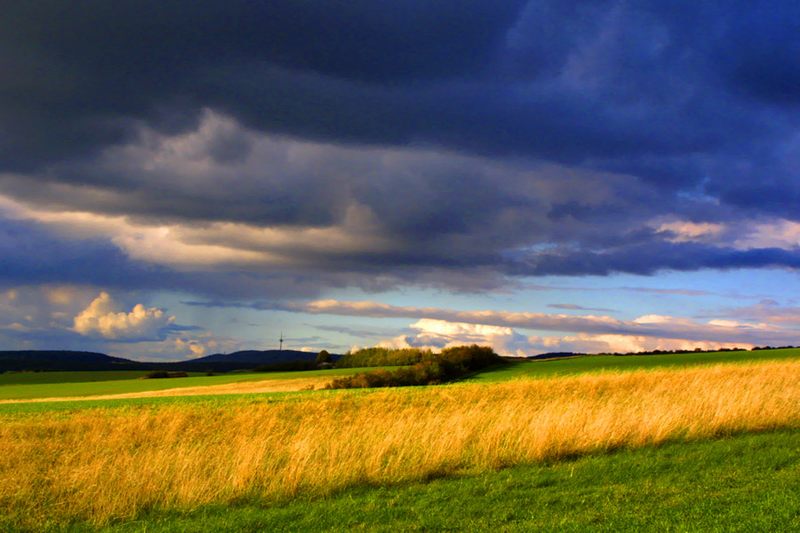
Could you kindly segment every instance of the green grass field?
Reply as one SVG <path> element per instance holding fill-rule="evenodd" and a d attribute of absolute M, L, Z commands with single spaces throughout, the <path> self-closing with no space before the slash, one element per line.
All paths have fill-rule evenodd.
<path fill-rule="evenodd" d="M 248 500 L 235 507 L 205 507 L 189 513 L 153 513 L 106 529 L 113 532 L 296 531 L 326 531 L 361 530 L 370 531 L 475 530 L 526 531 L 785 531 L 800 529 L 800 431 L 735 436 L 720 440 L 623 451 L 545 465 L 518 467 L 471 477 L 443 479 L 391 487 L 364 487 L 343 492 L 326 499 L 301 499 L 268 508 Z M 91 527 L 74 524 L 69 531 L 92 531 Z"/>
<path fill-rule="evenodd" d="M 7 385 L 22 385 L 39 384 L 107 381 L 137 379 L 150 372 L 149 371 L 123 370 L 112 370 L 110 371 L 51 371 L 29 372 L 30 371 L 19 372 L 9 371 L 11 372 L 0 373 L 0 386 Z M 201 375 L 196 373 L 190 373 L 190 375 Z"/>
<path fill-rule="evenodd" d="M 7 373 L 0 375 L 5 380 L 0 382 L 0 400 L 15 400 L 58 397 L 83 397 L 100 395 L 155 391 L 176 388 L 226 384 L 241 382 L 329 376 L 333 377 L 352 374 L 364 369 L 332 369 L 308 371 L 245 373 L 232 373 L 209 376 L 202 374 L 194 374 L 184 378 L 150 379 L 137 379 L 148 372 L 118 371 L 119 375 L 108 375 L 116 372 L 65 372 Z"/>
<path fill-rule="evenodd" d="M 545 377 L 593 372 L 612 371 L 624 371 L 670 367 L 683 367 L 724 363 L 744 363 L 760 361 L 796 359 L 800 358 L 800 348 L 785 349 L 674 354 L 616 356 L 610 355 L 601 355 L 579 356 L 561 359 L 518 361 L 471 376 L 467 381 L 478 382 L 494 382 L 518 378 Z"/>
<path fill-rule="evenodd" d="M 59 413 L 67 413 L 80 410 L 98 409 L 105 414 L 108 411 L 120 409 L 156 409 L 160 407 L 175 404 L 207 404 L 211 406 L 224 404 L 232 409 L 241 403 L 257 401 L 289 401 L 293 398 L 297 397 L 301 398 L 310 393 L 315 394 L 326 394 L 328 391 L 302 391 L 300 392 L 284 392 L 222 395 L 172 396 L 115 399 L 94 399 L 88 398 L 84 400 L 48 402 L 25 402 L 0 404 L 0 416 L 55 415 Z"/>
<path fill-rule="evenodd" d="M 8 372 L 0 375 L 0 400 L 22 400 L 55 397 L 87 397 L 101 395 L 155 391 L 175 388 L 217 385 L 250 381 L 290 379 L 323 376 L 336 377 L 374 369 L 347 368 L 326 370 L 255 373 L 232 373 L 209 376 L 197 373 L 185 378 L 153 379 L 138 379 L 148 372 L 142 371 L 63 372 Z M 470 382 L 494 382 L 520 378 L 533 378 L 607 371 L 625 371 L 651 368 L 676 367 L 722 363 L 743 363 L 763 360 L 800 359 L 800 348 L 774 350 L 625 356 L 597 355 L 551 360 L 514 362 L 478 373 L 464 380 Z"/>
<path fill-rule="evenodd" d="M 29 399 L 53 397 L 75 397 L 161 390 L 180 387 L 190 387 L 208 385 L 216 385 L 269 378 L 263 377 L 267 374 L 250 373 L 217 375 L 213 376 L 197 375 L 184 378 L 152 379 L 138 379 L 142 374 L 125 378 L 100 381 L 78 381 L 84 372 L 61 372 L 57 374 L 70 374 L 69 381 L 48 383 L 10 384 L 0 386 L 0 399 Z M 97 374 L 92 371 L 85 374 Z"/>

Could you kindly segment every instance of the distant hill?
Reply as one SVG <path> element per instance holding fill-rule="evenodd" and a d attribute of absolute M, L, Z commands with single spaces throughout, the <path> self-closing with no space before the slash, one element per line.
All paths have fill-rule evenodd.
<path fill-rule="evenodd" d="M 108 370 L 117 368 L 128 369 L 130 365 L 137 365 L 138 363 L 127 359 L 109 356 L 101 353 L 78 351 L 44 350 L 32 350 L 28 351 L 0 351 L 0 370 L 4 371 L 11 370 Z"/>
<path fill-rule="evenodd" d="M 215 354 L 195 359 L 173 362 L 145 362 L 110 356 L 101 353 L 76 351 L 0 351 L 0 371 L 62 371 L 103 370 L 174 370 L 204 372 L 220 372 L 251 369 L 306 369 L 316 361 L 316 353 L 293 350 L 251 350 L 235 352 L 230 354 Z M 335 360 L 339 355 L 331 355 Z"/>
<path fill-rule="evenodd" d="M 307 361 L 312 362 L 316 360 L 317 353 L 308 352 L 293 350 L 247 350 L 224 354 L 214 354 L 186 361 L 186 363 L 248 363 L 257 365 L 274 364 L 298 361 Z"/>

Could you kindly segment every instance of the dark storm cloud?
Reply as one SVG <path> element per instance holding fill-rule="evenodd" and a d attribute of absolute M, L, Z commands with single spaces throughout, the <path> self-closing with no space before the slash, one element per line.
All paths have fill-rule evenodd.
<path fill-rule="evenodd" d="M 755 137 L 769 138 L 784 133 L 785 121 L 734 93 L 758 80 L 765 94 L 776 93 L 796 75 L 797 32 L 789 32 L 797 8 L 743 5 L 678 3 L 629 6 L 614 2 L 346 2 L 266 2 L 214 2 L 82 2 L 65 7 L 61 2 L 14 3 L 5 6 L 0 41 L 4 71 L 2 105 L 7 149 L 2 160 L 34 165 L 34 159 L 67 157 L 115 140 L 129 132 L 131 119 L 143 119 L 162 128 L 187 128 L 201 105 L 231 112 L 249 126 L 301 136 L 368 143 L 403 143 L 418 141 L 483 153 L 515 153 L 560 160 L 682 154 L 730 148 Z M 701 176 L 675 175 L 678 182 Z M 770 75 L 747 74 L 755 68 Z"/>
<path fill-rule="evenodd" d="M 498 42 L 520 7 L 512 1 L 501 6 L 472 1 L 426 3 L 357 1 L 344 3 L 279 1 L 266 3 L 235 1 L 198 3 L 177 1 L 114 2 L 88 1 L 68 5 L 56 1 L 28 3 L 4 3 L 0 34 L 0 60 L 4 72 L 2 116 L 4 124 L 16 123 L 13 131 L 7 131 L 3 160 L 22 167 L 34 165 L 33 159 L 71 157 L 129 134 L 130 119 L 144 119 L 168 130 L 190 127 L 200 106 L 214 104 L 230 108 L 249 93 L 265 93 L 253 111 L 264 116 L 274 107 L 299 109 L 298 124 L 286 124 L 289 130 L 301 130 L 317 120 L 308 115 L 313 105 L 300 94 L 280 95 L 281 85 L 287 89 L 287 80 L 276 80 L 274 87 L 262 85 L 257 64 L 368 84 L 386 84 L 453 77 L 469 77 L 488 66 Z M 318 97 L 327 89 L 324 79 L 314 87 L 306 87 L 307 96 Z M 235 74 L 227 79 L 213 79 L 213 70 L 225 67 Z M 336 137 L 336 124 L 330 133 Z"/>
<path fill-rule="evenodd" d="M 773 248 L 739 249 L 727 243 L 677 243 L 646 225 L 652 217 L 671 215 L 727 223 L 737 207 L 757 217 L 800 218 L 793 205 L 800 200 L 798 123 L 800 115 L 800 6 L 770 2 L 586 2 L 384 1 L 148 2 L 4 2 L 0 29 L 0 193 L 43 207 L 123 216 L 142 224 L 182 223 L 198 229 L 219 221 L 274 228 L 347 226 L 348 232 L 371 223 L 380 246 L 339 253 L 285 244 L 279 251 L 290 267 L 203 272 L 202 267 L 183 272 L 133 261 L 106 239 L 70 241 L 11 224 L 2 225 L 6 279 L 82 281 L 161 287 L 221 294 L 245 294 L 250 283 L 270 294 L 316 294 L 322 287 L 360 285 L 377 290 L 409 282 L 477 289 L 496 286 L 504 275 L 651 273 L 664 269 L 798 266 L 797 251 Z M 215 245 L 233 238 L 229 232 L 202 241 Z M 353 205 L 368 212 L 353 223 Z M 56 250 L 57 259 L 44 258 L 42 249 Z M 84 265 L 105 265 L 90 274 Z"/>
<path fill-rule="evenodd" d="M 606 275 L 614 273 L 629 273 L 649 275 L 663 269 L 679 271 L 692 271 L 706 268 L 719 269 L 785 267 L 795 269 L 800 268 L 800 249 L 789 250 L 778 248 L 760 248 L 743 250 L 721 247 L 713 247 L 690 243 L 652 242 L 599 252 L 583 250 L 560 253 L 538 254 L 528 259 L 520 259 L 509 264 L 510 273 L 518 275 Z"/>
<path fill-rule="evenodd" d="M 353 284 L 352 277 L 344 273 L 332 272 L 328 274 L 298 270 L 293 271 L 271 270 L 260 272 L 231 270 L 227 271 L 195 269 L 182 271 L 132 259 L 116 246 L 102 239 L 67 238 L 37 224 L 0 218 L 0 287 L 36 284 L 70 284 L 102 287 L 108 289 L 134 290 L 138 289 L 197 293 L 215 297 L 247 298 L 255 294 L 278 299 L 298 296 L 317 297 L 324 287 L 345 287 Z M 367 291 L 383 290 L 397 286 L 405 280 L 397 277 L 389 277 L 380 280 L 364 279 L 360 286 Z"/>
<path fill-rule="evenodd" d="M 3 283 L 45 283 L 56 282 L 80 284 L 94 284 L 113 287 L 134 287 L 138 286 L 153 287 L 168 285 L 177 281 L 174 274 L 163 268 L 133 263 L 114 245 L 102 240 L 65 240 L 41 227 L 17 221 L 0 219 L 0 271 Z"/>

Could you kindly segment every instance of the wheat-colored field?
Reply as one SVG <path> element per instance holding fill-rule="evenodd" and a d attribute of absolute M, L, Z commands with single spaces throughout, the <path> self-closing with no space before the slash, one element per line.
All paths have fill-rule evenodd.
<path fill-rule="evenodd" d="M 51 417 L 44 413 L 10 416 L 0 422 L 0 512 L 17 525 L 40 525 L 48 521 L 89 520 L 98 524 L 151 509 L 187 509 L 206 503 L 226 503 L 254 498 L 263 501 L 277 501 L 300 494 L 320 495 L 358 484 L 383 484 L 462 474 L 625 447 L 638 447 L 673 440 L 707 438 L 736 432 L 800 426 L 800 363 L 783 362 L 516 381 L 497 384 L 464 384 L 430 388 L 382 390 L 367 394 L 348 392 L 313 394 L 291 401 L 231 402 L 229 406 L 188 404 L 132 409 L 83 410 Z"/>

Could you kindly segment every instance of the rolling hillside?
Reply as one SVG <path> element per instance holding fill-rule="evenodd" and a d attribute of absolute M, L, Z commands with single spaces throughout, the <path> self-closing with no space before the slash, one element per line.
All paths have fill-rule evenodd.
<path fill-rule="evenodd" d="M 52 350 L 54 351 L 0 351 L 0 371 L 95 371 L 118 370 L 172 370 L 195 371 L 225 371 L 247 369 L 258 367 L 279 367 L 296 363 L 301 364 L 309 364 L 314 362 L 316 354 L 293 350 L 252 350 L 236 352 L 229 354 L 214 354 L 196 359 L 174 362 L 145 362 L 110 356 L 102 353 Z"/>

